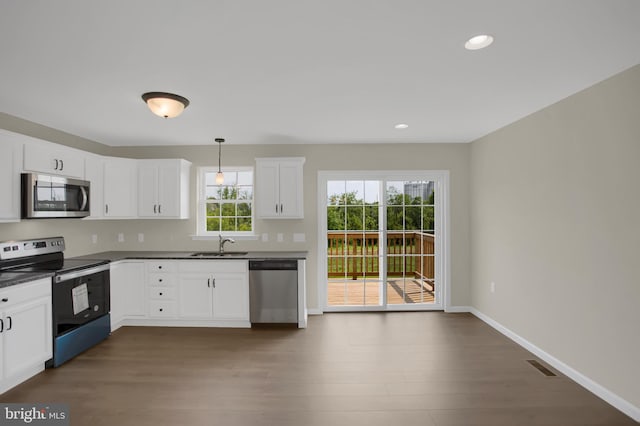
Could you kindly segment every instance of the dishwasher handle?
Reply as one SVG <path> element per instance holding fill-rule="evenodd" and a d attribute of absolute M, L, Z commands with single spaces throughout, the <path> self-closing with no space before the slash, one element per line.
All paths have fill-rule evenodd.
<path fill-rule="evenodd" d="M 272 270 L 297 270 L 297 260 L 275 260 L 249 260 L 249 270 L 259 271 Z"/>

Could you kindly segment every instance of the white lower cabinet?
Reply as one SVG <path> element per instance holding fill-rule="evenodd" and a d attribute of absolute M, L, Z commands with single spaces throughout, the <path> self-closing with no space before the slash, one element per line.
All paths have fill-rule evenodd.
<path fill-rule="evenodd" d="M 45 362 L 52 357 L 52 347 L 51 278 L 46 278 L 39 280 L 13 286 L 0 290 L 0 366 L 0 394 L 43 370 Z"/>
<path fill-rule="evenodd" d="M 199 326 L 250 327 L 249 306 L 248 260 L 141 260 L 139 261 L 123 261 L 113 264 L 111 269 L 112 327 L 121 325 L 158 326 Z"/>
<path fill-rule="evenodd" d="M 116 330 L 128 320 L 137 319 L 143 319 L 146 317 L 145 276 L 145 263 L 142 261 L 120 261 L 111 264 L 110 273 L 111 307 L 111 323 L 112 331 Z"/>
<path fill-rule="evenodd" d="M 184 261 L 179 263 L 179 314 L 181 318 L 225 320 L 240 320 L 249 321 L 248 261 L 244 260 L 218 260 L 204 261 Z"/>
<path fill-rule="evenodd" d="M 176 301 L 177 265 L 177 261 L 152 261 L 147 263 L 146 272 L 147 295 L 148 311 L 149 318 L 176 318 Z"/>

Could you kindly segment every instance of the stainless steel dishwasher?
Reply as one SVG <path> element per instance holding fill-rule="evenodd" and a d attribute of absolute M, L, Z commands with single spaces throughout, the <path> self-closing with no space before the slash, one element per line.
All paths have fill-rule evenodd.
<path fill-rule="evenodd" d="M 270 259 L 266 260 L 249 260 L 250 309 L 250 323 L 255 324 L 269 324 L 298 323 L 298 281 L 297 260 L 281 259 Z"/>

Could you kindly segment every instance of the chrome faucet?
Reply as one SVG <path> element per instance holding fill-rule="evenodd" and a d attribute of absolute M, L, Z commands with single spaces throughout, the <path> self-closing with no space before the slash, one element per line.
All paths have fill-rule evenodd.
<path fill-rule="evenodd" d="M 224 253 L 224 244 L 228 242 L 233 243 L 235 243 L 235 240 L 231 238 L 223 238 L 221 234 L 219 234 L 219 253 L 222 254 Z"/>

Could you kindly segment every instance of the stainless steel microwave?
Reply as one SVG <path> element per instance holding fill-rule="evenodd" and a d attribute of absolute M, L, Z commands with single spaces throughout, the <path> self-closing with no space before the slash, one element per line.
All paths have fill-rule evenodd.
<path fill-rule="evenodd" d="M 36 173 L 22 173 L 22 218 L 79 218 L 89 216 L 90 196 L 90 182 L 86 181 Z"/>

